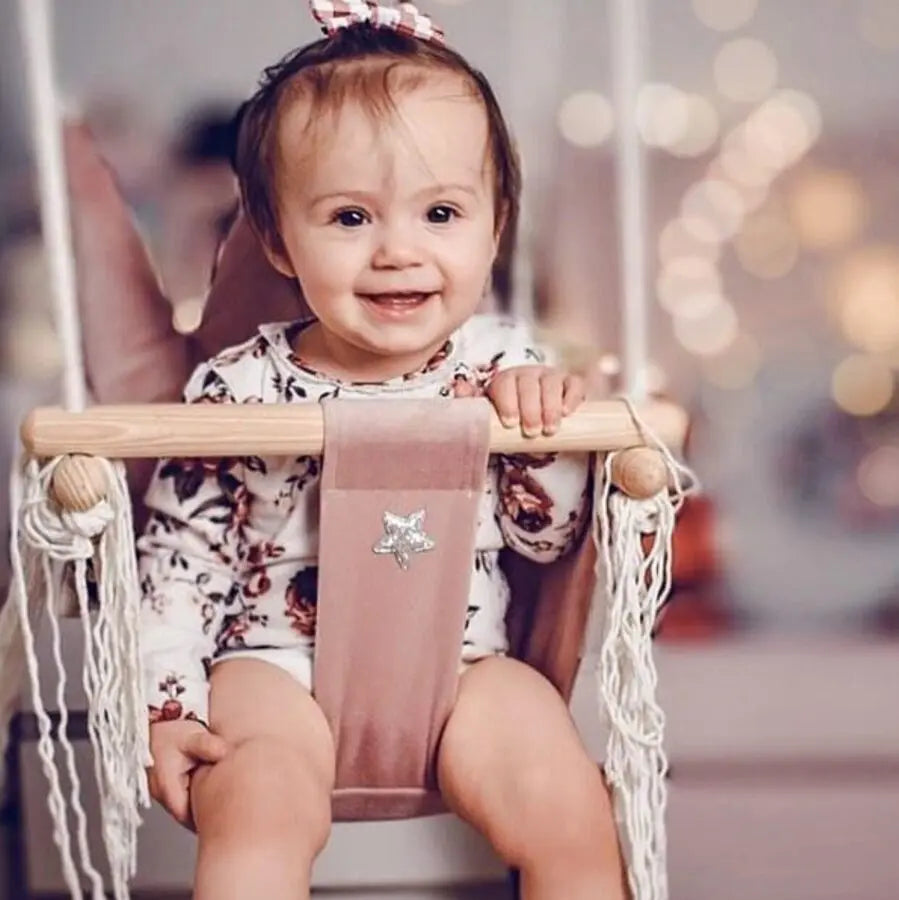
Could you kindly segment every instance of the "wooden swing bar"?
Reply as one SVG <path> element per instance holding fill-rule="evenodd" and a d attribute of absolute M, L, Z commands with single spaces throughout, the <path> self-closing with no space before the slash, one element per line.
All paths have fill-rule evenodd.
<path fill-rule="evenodd" d="M 21 435 L 25 448 L 35 457 L 53 457 L 66 454 L 85 454 L 114 459 L 182 457 L 222 457 L 238 455 L 276 456 L 302 454 L 321 455 L 323 444 L 323 415 L 318 402 L 290 404 L 159 404 L 94 406 L 74 413 L 53 406 L 33 409 L 22 424 Z M 501 453 L 607 451 L 647 446 L 648 440 L 625 401 L 585 401 L 574 414 L 564 419 L 555 435 L 524 438 L 519 428 L 505 428 L 494 412 L 490 422 L 490 452 Z M 665 445 L 674 449 L 682 446 L 688 421 L 684 409 L 672 403 L 652 399 L 634 406 L 641 419 Z"/>

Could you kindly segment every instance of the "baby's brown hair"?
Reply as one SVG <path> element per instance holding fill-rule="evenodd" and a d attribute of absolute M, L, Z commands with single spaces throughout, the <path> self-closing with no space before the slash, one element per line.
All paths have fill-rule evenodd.
<path fill-rule="evenodd" d="M 388 28 L 362 24 L 339 29 L 336 33 L 297 50 L 264 71 L 258 90 L 238 111 L 234 168 L 237 174 L 243 207 L 251 226 L 270 249 L 282 253 L 275 188 L 278 159 L 278 127 L 285 104 L 303 95 L 310 103 L 309 125 L 315 123 L 323 112 L 335 111 L 347 97 L 365 102 L 376 119 L 389 115 L 394 108 L 392 98 L 399 75 L 403 87 L 414 87 L 428 70 L 456 73 L 483 105 L 488 119 L 489 159 L 492 168 L 496 231 L 500 244 L 497 268 L 502 269 L 514 243 L 520 203 L 521 178 L 519 162 L 505 120 L 488 80 L 458 53 L 438 43 L 410 36 Z"/>

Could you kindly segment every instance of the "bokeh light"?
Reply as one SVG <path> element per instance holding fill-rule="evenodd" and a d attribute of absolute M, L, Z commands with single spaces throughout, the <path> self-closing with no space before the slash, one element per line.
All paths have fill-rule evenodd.
<path fill-rule="evenodd" d="M 872 450 L 860 461 L 857 472 L 857 481 L 862 494 L 871 502 L 878 506 L 889 507 L 899 506 L 899 445 L 886 444 Z"/>
<path fill-rule="evenodd" d="M 692 0 L 692 7 L 697 18 L 706 26 L 714 30 L 724 32 L 734 30 L 741 27 L 749 22 L 755 14 L 758 6 L 758 0 Z"/>
<path fill-rule="evenodd" d="M 606 376 L 611 377 L 617 376 L 621 373 L 622 367 L 620 358 L 617 354 L 611 353 L 606 353 L 601 356 L 597 362 L 597 367 L 600 373 Z"/>
<path fill-rule="evenodd" d="M 679 157 L 697 157 L 709 151 L 717 142 L 720 131 L 720 121 L 718 113 L 713 104 L 706 98 L 696 94 L 685 94 L 686 119 L 682 133 L 666 145 L 666 150 Z"/>
<path fill-rule="evenodd" d="M 610 136 L 614 127 L 614 116 L 611 104 L 605 96 L 595 91 L 584 90 L 576 92 L 564 100 L 559 109 L 557 120 L 558 127 L 565 140 L 578 147 L 588 148 L 601 146 Z"/>
<path fill-rule="evenodd" d="M 725 175 L 736 184 L 754 187 L 763 186 L 767 189 L 771 179 L 772 169 L 750 153 L 744 141 L 737 139 L 725 140 L 717 160 L 717 164 Z"/>
<path fill-rule="evenodd" d="M 770 184 L 761 184 L 753 185 L 745 183 L 733 182 L 728 179 L 721 178 L 719 173 L 720 180 L 724 180 L 731 185 L 741 199 L 745 215 L 744 217 L 759 210 L 770 198 Z"/>
<path fill-rule="evenodd" d="M 776 171 L 785 169 L 803 157 L 820 136 L 822 124 L 819 108 L 813 99 L 799 91 L 782 90 L 775 93 L 751 114 L 743 126 L 736 130 L 733 139 L 742 141 L 747 153 L 764 165 Z"/>
<path fill-rule="evenodd" d="M 739 326 L 737 315 L 732 305 L 725 298 L 721 298 L 705 316 L 674 316 L 673 327 L 676 338 L 686 350 L 698 356 L 715 356 L 726 351 L 737 337 Z"/>
<path fill-rule="evenodd" d="M 746 219 L 740 232 L 734 240 L 734 247 L 738 258 L 744 270 L 759 278 L 769 280 L 785 277 L 794 267 L 799 257 L 799 243 L 795 232 L 788 220 L 773 207 L 769 207 L 755 213 Z"/>
<path fill-rule="evenodd" d="M 759 102 L 769 95 L 777 83 L 779 71 L 777 60 L 772 50 L 761 41 L 753 38 L 739 38 L 723 45 L 716 55 L 713 66 L 715 83 L 722 96 L 738 102 Z"/>
<path fill-rule="evenodd" d="M 722 289 L 720 272 L 714 262 L 706 258 L 685 256 L 673 259 L 660 271 L 656 283 L 657 298 L 661 306 L 671 314 L 695 318 L 708 314 L 719 301 Z"/>
<path fill-rule="evenodd" d="M 721 243 L 703 241 L 688 230 L 681 218 L 669 220 L 660 232 L 658 240 L 658 258 L 663 267 L 674 260 L 683 257 L 697 257 L 714 262 L 720 257 L 721 249 Z"/>
<path fill-rule="evenodd" d="M 801 242 L 805 247 L 815 250 L 827 250 L 846 245 L 858 237 L 866 222 L 869 212 L 868 200 L 857 180 L 850 173 L 832 169 L 820 169 L 812 168 L 799 174 L 790 189 L 787 200 L 791 219 Z"/>
<path fill-rule="evenodd" d="M 875 357 L 858 354 L 846 358 L 838 365 L 833 374 L 831 387 L 833 399 L 840 408 L 853 415 L 860 416 L 869 416 L 877 414 L 886 408 L 892 399 L 894 387 L 894 376 L 889 367 Z"/>
<path fill-rule="evenodd" d="M 842 261 L 836 269 L 833 285 L 836 318 L 842 333 L 849 342 L 870 353 L 887 353 L 899 347 L 899 252 L 891 247 L 873 246 L 855 252 Z"/>
<path fill-rule="evenodd" d="M 675 86 L 665 83 L 648 83 L 641 88 L 637 97 L 636 112 L 637 126 L 642 138 L 648 145 L 658 147 L 667 147 L 676 143 L 686 133 L 689 122 L 689 104 L 686 94 Z"/>
<path fill-rule="evenodd" d="M 861 460 L 857 472 L 857 481 L 862 494 L 875 505 L 886 507 L 899 507 L 899 446 L 885 445 L 871 451 Z"/>
<path fill-rule="evenodd" d="M 707 241 L 727 241 L 738 231 L 745 214 L 745 206 L 739 192 L 729 183 L 715 179 L 704 179 L 691 186 L 685 193 L 681 202 L 681 215 L 686 229 L 700 239 Z"/>

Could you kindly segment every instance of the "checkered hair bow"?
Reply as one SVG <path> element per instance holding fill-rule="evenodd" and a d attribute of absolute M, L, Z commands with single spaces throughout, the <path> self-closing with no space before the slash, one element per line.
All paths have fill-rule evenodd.
<path fill-rule="evenodd" d="M 327 34 L 332 35 L 342 28 L 366 23 L 378 27 L 392 29 L 400 33 L 439 44 L 444 44 L 444 34 L 441 28 L 435 25 L 428 16 L 420 12 L 412 2 L 400 2 L 397 7 L 383 6 L 373 0 L 309 0 L 312 13 Z"/>

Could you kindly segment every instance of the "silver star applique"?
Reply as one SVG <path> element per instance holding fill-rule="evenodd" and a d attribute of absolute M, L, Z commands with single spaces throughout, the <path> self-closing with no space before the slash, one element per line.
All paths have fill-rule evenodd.
<path fill-rule="evenodd" d="M 436 546 L 435 541 L 424 532 L 423 525 L 426 510 L 421 509 L 407 516 L 402 516 L 386 511 L 382 514 L 385 533 L 373 547 L 373 552 L 377 554 L 392 554 L 401 569 L 408 570 L 411 554 L 429 551 Z"/>

